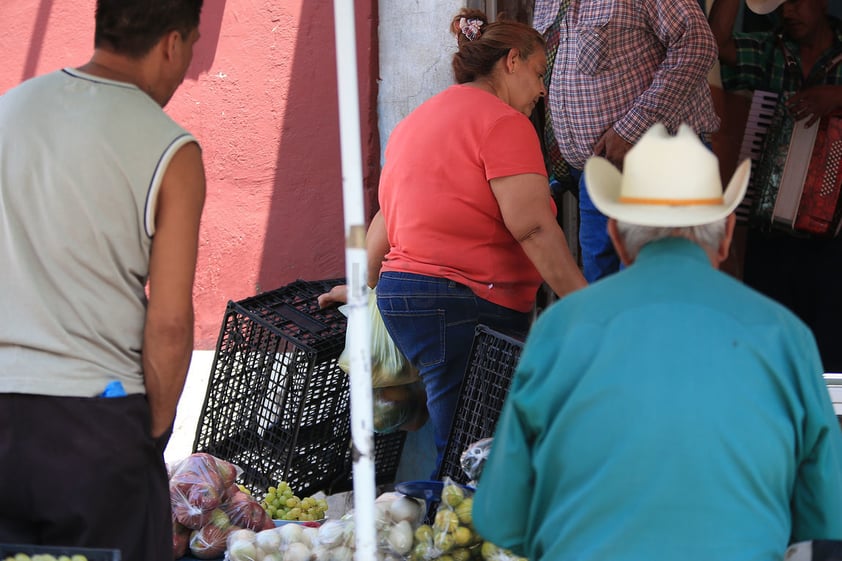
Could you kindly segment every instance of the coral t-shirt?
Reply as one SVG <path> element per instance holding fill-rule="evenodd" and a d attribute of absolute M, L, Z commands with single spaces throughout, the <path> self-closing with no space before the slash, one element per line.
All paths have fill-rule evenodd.
<path fill-rule="evenodd" d="M 536 269 L 506 227 L 489 183 L 491 179 L 527 173 L 547 175 L 536 131 L 528 118 L 494 95 L 467 85 L 454 85 L 426 101 L 397 125 L 388 141 L 379 189 L 379 199 L 391 247 L 382 270 L 406 272 L 448 279 L 467 285 L 477 296 L 506 307 L 525 312 L 531 309 L 542 280 Z M 548 195 L 546 204 L 553 205 Z"/>

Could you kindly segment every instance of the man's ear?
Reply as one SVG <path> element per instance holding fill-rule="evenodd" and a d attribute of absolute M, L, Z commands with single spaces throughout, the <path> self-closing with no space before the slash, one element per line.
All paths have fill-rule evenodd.
<path fill-rule="evenodd" d="M 607 227 L 608 233 L 614 247 L 623 265 L 627 266 L 631 265 L 634 261 L 630 256 L 619 233 L 617 226 L 617 221 L 612 218 L 608 219 Z"/>
<path fill-rule="evenodd" d="M 163 50 L 165 57 L 169 60 L 173 60 L 177 54 L 178 50 L 181 46 L 182 38 L 182 33 L 176 30 L 172 30 L 165 35 L 162 39 L 163 45 Z"/>
<path fill-rule="evenodd" d="M 713 265 L 718 266 L 726 260 L 729 254 L 735 228 L 736 220 L 736 215 L 732 213 L 726 218 L 726 226 L 725 233 L 717 249 L 715 257 L 716 261 Z"/>

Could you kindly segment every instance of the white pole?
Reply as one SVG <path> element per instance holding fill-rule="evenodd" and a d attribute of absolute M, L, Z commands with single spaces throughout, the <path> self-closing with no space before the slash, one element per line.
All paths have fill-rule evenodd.
<path fill-rule="evenodd" d="M 362 165 L 354 7 L 353 0 L 334 0 L 335 33 L 342 169 L 344 217 L 346 240 L 346 273 L 348 288 L 348 344 L 350 348 L 351 427 L 353 459 L 353 476 L 356 561 L 371 561 L 376 559 L 375 488 L 370 342 L 370 324 L 367 306 L 368 299 L 366 291 L 367 271 L 367 259 L 365 245 L 365 224 L 362 182 Z"/>

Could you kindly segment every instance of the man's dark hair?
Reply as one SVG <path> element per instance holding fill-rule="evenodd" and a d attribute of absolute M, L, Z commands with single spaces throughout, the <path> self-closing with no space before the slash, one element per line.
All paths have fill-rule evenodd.
<path fill-rule="evenodd" d="M 139 58 L 147 54 L 151 49 L 163 36 L 172 31 L 177 31 L 186 37 L 194 29 L 198 27 L 203 0 L 97 0 L 95 35 L 95 48 L 102 48 L 134 58 Z"/>

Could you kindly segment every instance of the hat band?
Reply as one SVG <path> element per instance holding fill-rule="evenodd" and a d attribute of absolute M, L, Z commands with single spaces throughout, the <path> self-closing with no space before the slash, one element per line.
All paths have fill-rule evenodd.
<path fill-rule="evenodd" d="M 620 196 L 617 202 L 632 204 L 657 205 L 682 206 L 703 205 L 720 205 L 725 203 L 722 197 L 698 199 L 670 199 L 652 198 L 634 197 Z"/>

